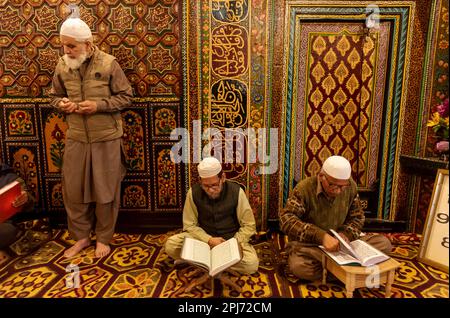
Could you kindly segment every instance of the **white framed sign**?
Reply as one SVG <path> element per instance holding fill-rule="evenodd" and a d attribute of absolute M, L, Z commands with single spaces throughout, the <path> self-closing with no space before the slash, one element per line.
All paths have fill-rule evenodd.
<path fill-rule="evenodd" d="M 436 179 L 424 228 L 423 236 L 419 251 L 418 257 L 419 261 L 438 268 L 449 273 L 449 170 L 438 169 Z"/>

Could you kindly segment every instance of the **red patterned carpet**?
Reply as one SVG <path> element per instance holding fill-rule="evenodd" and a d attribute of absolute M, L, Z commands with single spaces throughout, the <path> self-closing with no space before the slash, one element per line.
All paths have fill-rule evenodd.
<path fill-rule="evenodd" d="M 238 278 L 231 278 L 243 289 L 240 294 L 217 281 L 207 282 L 188 293 L 182 292 L 184 286 L 193 279 L 194 270 L 190 268 L 176 268 L 162 249 L 164 241 L 171 233 L 160 235 L 140 234 L 136 235 L 122 234 L 115 234 L 111 254 L 103 259 L 94 258 L 94 245 L 68 261 L 63 256 L 64 249 L 73 244 L 66 230 L 54 230 L 50 240 L 42 242 L 48 236 L 34 226 L 31 230 L 29 224 L 24 224 L 26 231 L 20 240 L 10 246 L 9 252 L 13 257 L 7 262 L 0 266 L 0 298 L 22 298 L 27 297 L 50 298 L 71 297 L 94 298 L 100 297 L 111 298 L 208 298 L 212 297 L 241 298 L 346 298 L 343 284 L 335 280 L 327 283 L 302 281 L 295 278 L 286 268 L 286 256 L 282 251 L 285 245 L 285 237 L 277 233 L 272 233 L 270 237 L 255 243 L 260 260 L 259 272 L 251 276 L 245 275 Z M 449 278 L 448 274 L 432 267 L 418 262 L 416 258 L 421 238 L 413 234 L 389 234 L 394 246 L 391 256 L 402 264 L 397 270 L 392 288 L 393 298 L 448 298 Z M 384 297 L 384 287 L 377 289 L 360 288 L 354 291 L 354 298 L 375 298 Z M 69 288 L 66 282 L 76 282 L 65 269 L 71 263 L 79 268 L 79 288 Z"/>

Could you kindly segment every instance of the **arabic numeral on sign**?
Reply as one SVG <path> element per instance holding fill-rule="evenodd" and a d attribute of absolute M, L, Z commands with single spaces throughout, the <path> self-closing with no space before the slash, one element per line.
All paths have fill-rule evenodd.
<path fill-rule="evenodd" d="M 449 237 L 443 237 L 443 241 L 441 243 L 442 246 L 446 248 L 449 248 Z"/>
<path fill-rule="evenodd" d="M 437 216 L 437 222 L 442 223 L 440 224 L 445 224 L 449 222 L 449 215 L 445 213 L 438 213 Z"/>

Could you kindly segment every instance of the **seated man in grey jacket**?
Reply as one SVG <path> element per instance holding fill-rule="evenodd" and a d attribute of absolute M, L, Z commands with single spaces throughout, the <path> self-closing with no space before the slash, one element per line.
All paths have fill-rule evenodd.
<path fill-rule="evenodd" d="M 215 157 L 209 157 L 204 159 L 199 163 L 198 170 L 200 177 L 200 182 L 192 187 L 188 192 L 183 211 L 183 232 L 169 237 L 165 244 L 165 250 L 167 254 L 176 260 L 180 258 L 181 250 L 185 237 L 190 237 L 208 243 L 211 248 L 235 236 L 242 248 L 243 257 L 240 262 L 229 268 L 242 274 L 251 274 L 257 271 L 259 263 L 257 253 L 249 241 L 252 235 L 256 233 L 256 226 L 253 213 L 245 193 L 238 184 L 226 180 L 220 163 Z"/>

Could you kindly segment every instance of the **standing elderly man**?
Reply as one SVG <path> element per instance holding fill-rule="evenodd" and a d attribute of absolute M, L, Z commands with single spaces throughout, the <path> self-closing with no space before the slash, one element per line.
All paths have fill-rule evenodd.
<path fill-rule="evenodd" d="M 189 237 L 208 243 L 211 248 L 233 237 L 241 244 L 243 257 L 239 263 L 231 267 L 231 269 L 242 274 L 251 274 L 257 271 L 259 263 L 256 251 L 249 242 L 252 235 L 256 233 L 256 226 L 253 212 L 244 191 L 236 183 L 227 181 L 220 162 L 215 157 L 206 157 L 198 164 L 198 172 L 201 180 L 188 191 L 183 211 L 183 232 L 169 237 L 165 244 L 165 250 L 168 255 L 177 260 L 180 256 L 184 238 Z"/>
<path fill-rule="evenodd" d="M 72 257 L 91 244 L 90 237 L 91 230 L 95 230 L 96 238 L 95 257 L 103 257 L 110 252 L 109 244 L 112 238 L 118 214 L 120 199 L 120 184 L 126 172 L 121 151 L 123 130 L 120 110 L 131 105 L 132 100 L 132 89 L 123 71 L 114 57 L 101 51 L 94 45 L 91 31 L 87 24 L 77 17 L 71 16 L 61 25 L 60 38 L 64 53 L 57 64 L 52 83 L 51 105 L 66 114 L 66 119 L 68 126 L 63 162 L 62 174 L 63 198 L 68 217 L 68 226 L 70 234 L 77 242 L 64 253 L 65 257 Z"/>
<path fill-rule="evenodd" d="M 321 245 L 329 251 L 339 251 L 339 241 L 327 232 L 331 229 L 337 231 L 345 240 L 350 241 L 357 239 L 363 240 L 385 253 L 389 253 L 391 249 L 391 242 L 383 235 L 361 235 L 361 231 L 364 224 L 365 217 L 360 202 L 356 184 L 351 177 L 351 166 L 346 158 L 339 156 L 332 156 L 325 160 L 319 175 L 300 181 L 289 196 L 286 207 L 280 211 L 279 218 L 282 231 L 288 235 L 290 241 L 287 248 L 289 268 L 293 274 L 300 278 L 313 281 L 321 279 L 322 273 L 322 265 L 321 261 L 322 251 L 316 246 Z"/>

